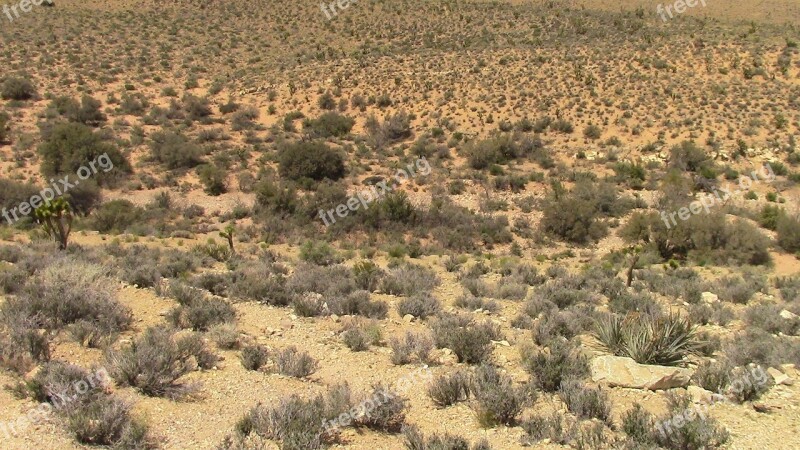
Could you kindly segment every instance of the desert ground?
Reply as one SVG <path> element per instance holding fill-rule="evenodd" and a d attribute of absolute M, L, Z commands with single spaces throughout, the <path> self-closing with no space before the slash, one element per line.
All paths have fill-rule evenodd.
<path fill-rule="evenodd" d="M 6 2 L 0 9 L 0 443 L 2 449 L 407 449 L 411 450 L 560 449 L 800 449 L 800 77 L 800 0 L 722 1 L 571 0 L 279 2 L 268 0 L 139 0 Z"/>

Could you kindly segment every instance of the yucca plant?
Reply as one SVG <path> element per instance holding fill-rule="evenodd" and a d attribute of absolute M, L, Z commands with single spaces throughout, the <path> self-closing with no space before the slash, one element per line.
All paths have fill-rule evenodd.
<path fill-rule="evenodd" d="M 623 319 L 615 315 L 611 315 L 599 320 L 596 325 L 595 337 L 603 349 L 617 356 L 629 357 L 642 364 L 650 364 L 672 366 L 680 364 L 686 356 L 697 352 L 701 344 L 694 324 L 688 319 L 682 317 L 678 314 L 670 312 L 668 315 L 632 314 Z"/>
<path fill-rule="evenodd" d="M 58 198 L 52 201 L 48 201 L 34 210 L 34 216 L 37 221 L 50 236 L 58 242 L 60 251 L 67 249 L 68 240 L 72 225 L 73 217 L 70 205 L 64 198 Z"/>

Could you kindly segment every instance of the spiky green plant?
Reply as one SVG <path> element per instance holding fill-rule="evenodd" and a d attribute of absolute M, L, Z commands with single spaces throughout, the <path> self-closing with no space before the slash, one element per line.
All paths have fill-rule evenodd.
<path fill-rule="evenodd" d="M 697 352 L 701 344 L 695 325 L 688 319 L 682 317 L 678 314 L 670 312 L 668 315 L 632 314 L 623 319 L 615 315 L 608 316 L 598 321 L 596 325 L 595 336 L 603 349 L 617 356 L 629 357 L 642 364 L 652 364 L 670 366 L 679 365 L 686 356 Z"/>
<path fill-rule="evenodd" d="M 231 255 L 235 255 L 234 242 L 235 227 L 233 224 L 229 224 L 224 230 L 219 233 L 219 235 L 227 240 Z"/>
<path fill-rule="evenodd" d="M 59 249 L 64 250 L 67 248 L 68 240 L 72 225 L 73 217 L 70 205 L 63 197 L 47 202 L 34 210 L 34 217 L 47 233 L 50 236 L 59 244 Z"/>

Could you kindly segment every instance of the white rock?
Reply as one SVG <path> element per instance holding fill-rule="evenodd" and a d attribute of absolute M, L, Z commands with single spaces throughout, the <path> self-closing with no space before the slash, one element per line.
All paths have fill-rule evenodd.
<path fill-rule="evenodd" d="M 709 292 L 703 292 L 701 295 L 701 299 L 704 303 L 711 304 L 719 302 L 719 299 L 717 295 L 713 293 Z"/>
<path fill-rule="evenodd" d="M 613 387 L 617 386 L 638 389 L 662 390 L 689 386 L 693 370 L 681 368 L 638 364 L 631 358 L 606 355 L 598 357 L 592 360 L 591 365 L 592 381 Z"/>

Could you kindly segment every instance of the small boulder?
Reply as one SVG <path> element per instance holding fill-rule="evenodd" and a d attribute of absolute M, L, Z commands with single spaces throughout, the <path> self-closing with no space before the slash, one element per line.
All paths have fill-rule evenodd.
<path fill-rule="evenodd" d="M 682 368 L 639 364 L 631 358 L 606 355 L 598 357 L 592 360 L 591 366 L 592 380 L 598 383 L 604 383 L 611 387 L 624 387 L 637 389 L 662 390 L 687 387 L 694 371 Z"/>
<path fill-rule="evenodd" d="M 709 292 L 703 292 L 701 295 L 701 299 L 704 303 L 709 304 L 718 303 L 719 299 L 717 295 L 713 293 Z"/>

